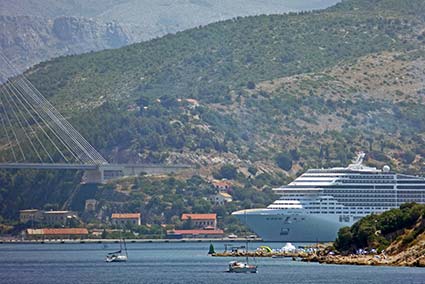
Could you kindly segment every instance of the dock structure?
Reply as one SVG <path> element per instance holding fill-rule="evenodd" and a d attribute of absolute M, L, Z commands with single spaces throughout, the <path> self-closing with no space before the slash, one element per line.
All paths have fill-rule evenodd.
<path fill-rule="evenodd" d="M 243 251 L 223 252 L 219 252 L 212 254 L 212 256 L 217 257 L 261 257 L 280 258 L 286 258 L 284 257 L 293 258 L 304 258 L 310 255 L 312 253 L 302 252 L 266 252 L 264 251 L 259 250 L 255 251 L 247 251 L 249 252 Z"/>

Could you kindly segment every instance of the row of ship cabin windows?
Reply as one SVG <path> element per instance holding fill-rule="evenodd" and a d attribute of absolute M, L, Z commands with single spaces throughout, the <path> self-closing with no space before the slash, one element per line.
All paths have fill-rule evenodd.
<path fill-rule="evenodd" d="M 360 179 L 370 178 L 373 179 L 394 179 L 394 175 L 351 175 L 311 175 L 305 174 L 301 176 L 303 177 L 318 178 L 341 178 Z"/>
<path fill-rule="evenodd" d="M 349 177 L 349 178 L 354 179 L 393 179 L 396 177 L 393 175 L 358 175 L 354 176 L 348 176 Z M 347 177 L 347 176 L 345 176 L 343 177 Z"/>
<path fill-rule="evenodd" d="M 345 183 L 350 183 L 354 184 L 361 183 L 379 183 L 377 184 L 382 183 L 395 183 L 394 180 L 358 180 L 354 181 L 348 180 L 340 180 L 340 182 Z"/>
<path fill-rule="evenodd" d="M 362 214 L 369 214 L 375 212 L 373 211 L 367 211 L 349 212 L 333 211 L 311 211 L 311 214 Z"/>
<path fill-rule="evenodd" d="M 331 194 L 345 194 L 350 193 L 359 194 L 365 194 L 386 193 L 394 193 L 394 191 L 392 191 L 376 189 L 376 190 L 371 191 L 369 190 L 330 190 L 326 191 L 329 192 Z M 393 189 L 393 187 L 390 188 Z"/>
<path fill-rule="evenodd" d="M 284 218 L 280 217 L 266 217 L 266 220 L 283 220 Z M 298 220 L 297 217 L 293 217 L 292 220 L 296 221 Z M 289 221 L 290 218 L 288 217 L 286 218 L 285 219 L 285 221 Z M 306 219 L 303 217 L 301 217 L 300 220 L 303 221 Z"/>

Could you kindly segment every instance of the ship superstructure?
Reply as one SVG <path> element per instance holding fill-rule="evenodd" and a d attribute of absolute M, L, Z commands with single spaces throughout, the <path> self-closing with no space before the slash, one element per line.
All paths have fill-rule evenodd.
<path fill-rule="evenodd" d="M 239 211 L 232 213 L 245 223 L 256 233 L 266 241 L 280 241 L 305 242 L 334 241 L 340 227 L 351 225 L 362 217 L 374 213 L 379 213 L 399 206 L 404 203 L 409 202 L 425 203 L 425 178 L 395 173 L 386 165 L 381 169 L 363 166 L 364 153 L 360 153 L 354 162 L 345 168 L 313 169 L 309 170 L 287 185 L 273 190 L 282 197 L 263 209 L 251 209 Z"/>

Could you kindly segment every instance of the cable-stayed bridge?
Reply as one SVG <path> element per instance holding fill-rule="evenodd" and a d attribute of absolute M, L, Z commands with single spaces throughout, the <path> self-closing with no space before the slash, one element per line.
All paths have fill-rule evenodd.
<path fill-rule="evenodd" d="M 186 165 L 175 165 L 171 166 L 142 164 L 110 164 L 50 103 L 24 75 L 19 73 L 4 55 L 0 52 L 0 168 L 5 169 L 59 169 L 84 170 L 83 183 L 101 183 L 106 180 L 131 175 L 137 175 L 143 172 L 154 174 L 170 173 L 192 168 Z M 8 74 L 14 74 L 13 78 L 7 78 Z"/>

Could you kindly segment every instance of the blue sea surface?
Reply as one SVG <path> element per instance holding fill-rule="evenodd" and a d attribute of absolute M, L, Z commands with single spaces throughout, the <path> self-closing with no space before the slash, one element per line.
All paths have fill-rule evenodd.
<path fill-rule="evenodd" d="M 178 283 L 206 283 L 210 284 L 229 283 L 340 283 L 348 284 L 361 283 L 380 283 L 391 284 L 425 283 L 425 268 L 325 265 L 314 263 L 305 263 L 289 259 L 257 258 L 253 260 L 258 266 L 258 274 L 234 274 L 226 272 L 228 263 L 236 258 L 211 257 L 207 255 L 209 243 L 189 243 L 132 243 L 128 244 L 129 261 L 125 263 L 108 263 L 104 261 L 106 253 L 119 249 L 118 244 L 0 244 L 0 283 Z M 225 250 L 223 243 L 213 243 L 217 251 Z M 265 243 L 249 244 L 253 249 Z M 275 244 L 268 244 L 273 248 L 279 248 L 283 245 Z"/>

